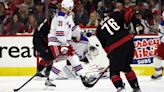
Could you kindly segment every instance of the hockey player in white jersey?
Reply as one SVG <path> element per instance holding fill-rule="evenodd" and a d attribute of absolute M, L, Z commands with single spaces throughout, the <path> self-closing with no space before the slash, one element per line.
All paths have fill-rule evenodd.
<path fill-rule="evenodd" d="M 162 60 L 164 60 L 164 13 L 163 11 L 161 23 L 159 24 L 159 28 L 158 35 L 161 42 L 158 46 L 157 51 L 157 52 L 156 56 L 155 56 L 153 61 L 155 69 L 155 74 L 150 77 L 153 79 L 157 79 L 161 77 L 162 77 L 163 68 L 162 65 Z"/>
<path fill-rule="evenodd" d="M 67 62 L 66 62 L 68 59 L 73 67 L 73 68 L 76 73 L 77 74 L 83 79 L 88 79 L 85 76 L 85 72 L 83 67 L 79 60 L 78 56 L 74 53 L 74 51 L 73 47 L 69 44 L 72 37 L 72 29 L 74 28 L 75 24 L 74 25 L 72 14 L 71 16 L 70 12 L 73 8 L 74 4 L 75 3 L 71 0 L 63 0 L 61 4 L 62 9 L 61 12 L 56 13 L 56 14 L 52 20 L 51 25 L 50 32 L 48 36 L 48 44 L 50 47 L 52 52 L 55 59 L 51 70 L 50 75 L 45 84 L 45 85 L 50 86 L 54 86 L 56 85 L 52 84 L 51 79 L 53 79 L 58 76 L 62 75 L 61 72 L 62 68 L 63 69 Z"/>

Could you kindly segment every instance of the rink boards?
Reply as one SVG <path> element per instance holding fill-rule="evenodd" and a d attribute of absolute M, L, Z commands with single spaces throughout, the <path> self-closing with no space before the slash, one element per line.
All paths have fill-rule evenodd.
<path fill-rule="evenodd" d="M 30 35 L 19 35 L 15 36 L 0 36 L 0 76 L 28 76 L 32 75 L 36 72 L 37 62 L 36 54 L 33 49 L 32 38 L 32 36 Z M 133 64 L 132 63 L 133 68 L 138 75 L 150 75 L 154 73 L 154 69 L 152 65 L 154 55 L 157 48 L 157 46 L 160 42 L 157 35 L 138 35 L 140 36 L 136 36 L 134 40 L 135 48 L 135 54 Z M 104 61 L 104 59 L 100 57 L 98 58 L 102 61 Z M 102 62 L 98 63 L 101 64 Z"/>

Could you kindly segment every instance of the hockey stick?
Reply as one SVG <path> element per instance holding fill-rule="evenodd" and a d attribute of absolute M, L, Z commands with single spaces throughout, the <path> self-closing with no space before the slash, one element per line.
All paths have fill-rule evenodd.
<path fill-rule="evenodd" d="M 13 90 L 15 91 L 13 92 L 17 92 L 18 91 L 23 87 L 29 82 L 36 76 L 41 72 L 38 72 L 36 73 L 27 81 L 21 86 L 18 88 Z"/>
<path fill-rule="evenodd" d="M 92 81 L 91 82 L 82 80 L 83 85 L 86 87 L 90 88 L 94 86 L 100 79 L 104 74 L 110 66 L 110 64 L 101 74 L 98 78 Z"/>
<path fill-rule="evenodd" d="M 40 72 L 36 72 L 30 79 L 26 81 L 23 85 L 16 89 L 14 89 L 14 92 L 18 91 L 23 87 L 29 82 L 42 71 L 38 71 Z M 38 27 L 38 31 L 40 31 L 41 28 L 44 24 L 45 22 L 46 24 L 47 20 L 46 18 Z M 52 64 L 53 61 L 51 62 L 46 66 L 50 66 L 48 65 Z"/>
<path fill-rule="evenodd" d="M 23 85 L 16 89 L 14 89 L 14 92 L 16 92 L 20 90 L 22 88 L 35 77 L 42 71 L 39 71 L 35 73 L 30 79 L 26 81 Z M 51 65 L 53 62 L 53 60 L 47 65 L 47 66 Z M 45 66 L 45 68 L 46 68 L 46 67 Z"/>
<path fill-rule="evenodd" d="M 23 85 L 16 89 L 14 89 L 14 92 L 16 92 L 20 90 L 22 88 L 35 77 L 42 71 L 39 71 L 35 73 L 30 79 L 26 81 Z M 47 66 L 51 65 L 53 63 L 53 59 L 52 62 L 50 62 Z M 45 68 L 46 68 L 46 67 L 45 66 Z"/>
<path fill-rule="evenodd" d="M 23 85 L 16 89 L 14 89 L 14 92 L 18 91 L 22 88 L 29 82 L 42 71 L 38 71 L 40 72 L 36 72 L 30 79 L 26 81 Z M 60 54 L 55 58 L 57 59 L 52 60 L 52 62 L 50 62 L 47 66 L 51 65 L 52 64 L 54 60 L 57 61 L 58 59 L 59 57 L 60 59 L 61 54 Z"/>

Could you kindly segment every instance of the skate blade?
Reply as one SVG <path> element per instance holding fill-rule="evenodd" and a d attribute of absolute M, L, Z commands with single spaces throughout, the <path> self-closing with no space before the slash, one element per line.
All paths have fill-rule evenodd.
<path fill-rule="evenodd" d="M 48 86 L 46 84 L 43 90 L 55 90 L 56 86 Z"/>

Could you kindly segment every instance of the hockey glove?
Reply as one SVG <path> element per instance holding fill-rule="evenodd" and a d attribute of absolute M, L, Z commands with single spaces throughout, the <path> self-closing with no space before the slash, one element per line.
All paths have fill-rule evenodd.
<path fill-rule="evenodd" d="M 72 46 L 70 45 L 68 46 L 61 46 L 61 49 L 60 50 L 63 55 L 72 56 L 74 55 L 74 50 Z"/>

